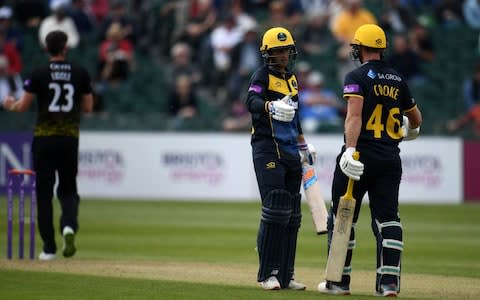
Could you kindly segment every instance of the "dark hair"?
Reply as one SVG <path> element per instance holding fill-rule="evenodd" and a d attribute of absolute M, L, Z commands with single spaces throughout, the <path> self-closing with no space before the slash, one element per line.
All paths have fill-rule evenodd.
<path fill-rule="evenodd" d="M 68 38 L 65 32 L 59 30 L 55 30 L 48 33 L 45 40 L 48 53 L 53 56 L 59 55 L 64 49 L 66 45 Z"/>

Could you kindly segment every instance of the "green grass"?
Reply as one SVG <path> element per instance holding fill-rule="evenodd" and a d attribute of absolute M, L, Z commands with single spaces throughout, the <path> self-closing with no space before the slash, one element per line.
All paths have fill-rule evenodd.
<path fill-rule="evenodd" d="M 125 267 L 133 264 L 161 266 L 169 264 L 178 265 L 205 263 L 233 269 L 234 274 L 237 267 L 250 274 L 239 274 L 240 285 L 235 287 L 226 281 L 222 282 L 222 274 L 211 274 L 218 277 L 218 284 L 199 278 L 193 278 L 173 275 L 169 278 L 159 276 L 137 276 L 129 273 L 115 274 L 115 270 L 106 274 L 80 272 L 73 267 L 67 268 L 69 261 L 60 257 L 50 270 L 43 263 L 11 262 L 5 261 L 5 198 L 0 198 L 0 280 L 1 299 L 228 299 L 311 299 L 320 297 L 313 286 L 309 286 L 310 291 L 299 293 L 284 291 L 272 294 L 259 289 L 255 284 L 257 257 L 254 250 L 259 219 L 259 203 L 118 201 L 96 200 L 82 200 L 80 208 L 80 230 L 77 236 L 78 252 L 72 262 L 83 264 L 125 263 Z M 440 285 L 438 279 L 446 276 L 463 280 L 471 284 L 480 292 L 480 261 L 477 256 L 480 245 L 480 205 L 463 204 L 459 205 L 401 205 L 400 211 L 404 230 L 405 249 L 403 259 L 402 271 L 408 284 L 408 278 L 415 278 L 410 285 L 416 284 L 418 275 L 426 281 L 424 285 Z M 313 273 L 311 281 L 320 281 L 326 262 L 326 237 L 315 235 L 308 208 L 303 206 L 304 217 L 298 243 L 297 266 L 306 276 Z M 365 282 L 370 290 L 374 283 L 370 275 L 375 271 L 375 240 L 371 232 L 368 206 L 364 206 L 356 228 L 357 246 L 354 253 L 353 268 L 353 281 Z M 408 298 L 415 294 L 413 288 L 403 285 L 402 298 Z M 58 231 L 59 206 L 55 204 L 56 228 Z M 451 296 L 442 294 L 446 299 L 456 299 L 454 291 Z M 354 297 L 370 298 L 363 292 Z M 61 239 L 57 230 L 57 242 L 61 248 Z M 38 236 L 37 254 L 40 249 L 40 240 Z"/>

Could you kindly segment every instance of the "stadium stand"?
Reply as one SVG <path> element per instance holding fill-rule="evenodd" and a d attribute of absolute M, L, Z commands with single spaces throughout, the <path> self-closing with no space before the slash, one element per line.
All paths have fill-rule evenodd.
<path fill-rule="evenodd" d="M 426 23 L 432 36 L 435 47 L 435 60 L 422 66 L 427 78 L 426 82 L 411 88 L 418 103 L 422 106 L 425 120 L 422 130 L 424 134 L 437 135 L 449 135 L 445 127 L 447 121 L 456 117 L 466 111 L 462 96 L 462 82 L 471 72 L 475 61 L 479 60 L 478 43 L 479 32 L 464 25 L 446 28 L 431 22 Z M 125 83 L 106 89 L 102 96 L 104 107 L 103 111 L 84 118 L 82 128 L 94 130 L 169 130 L 166 104 L 168 91 L 163 69 L 169 58 L 144 50 L 159 45 L 148 45 L 135 52 L 136 66 L 131 77 Z M 215 93 L 208 90 L 199 94 L 201 99 L 198 117 L 187 121 L 177 130 L 194 131 L 222 131 L 221 121 L 227 113 L 223 105 L 210 100 Z M 325 74 L 325 85 L 341 94 L 341 83 L 337 78 L 337 63 L 335 59 L 338 46 L 336 45 L 319 55 L 304 57 L 299 52 L 299 60 L 305 59 L 314 68 Z M 23 28 L 24 48 L 22 52 L 23 68 L 22 75 L 24 79 L 38 63 L 45 61 L 46 57 L 38 42 L 38 29 L 34 27 Z M 76 49 L 70 51 L 70 58 L 87 67 L 93 77 L 97 72 L 97 58 L 99 42 L 94 40 L 92 44 L 82 44 Z M 21 129 L 30 129 L 35 121 L 31 115 L 11 115 L 0 110 L 2 120 L 0 130 Z M 365 0 L 363 4 L 378 17 L 384 8 L 384 1 Z M 319 132 L 343 132 L 342 126 L 320 128 Z M 267 17 L 265 11 L 259 10 L 252 14 L 258 19 Z M 417 17 L 433 15 L 431 11 L 419 11 Z M 471 137 L 470 130 L 463 130 L 455 134 Z"/>

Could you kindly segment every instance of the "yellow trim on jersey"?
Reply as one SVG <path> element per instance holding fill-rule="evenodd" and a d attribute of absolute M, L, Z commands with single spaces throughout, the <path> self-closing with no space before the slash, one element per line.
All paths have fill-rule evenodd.
<path fill-rule="evenodd" d="M 271 74 L 269 74 L 268 86 L 268 90 L 286 95 L 290 93 L 293 97 L 294 96 L 298 94 L 298 83 L 296 77 L 293 75 L 289 78 L 286 80 L 282 78 L 279 78 Z"/>
<path fill-rule="evenodd" d="M 411 108 L 403 111 L 405 112 L 409 112 L 413 110 L 418 106 L 416 104 Z"/>
<path fill-rule="evenodd" d="M 271 127 L 272 139 L 275 144 L 278 158 L 280 159 L 281 158 L 280 153 L 279 146 L 275 139 L 275 134 L 273 128 L 273 124 L 272 117 L 269 113 L 269 122 Z"/>
<path fill-rule="evenodd" d="M 344 98 L 346 99 L 348 97 L 357 97 L 362 99 L 363 101 L 364 97 L 362 95 L 354 94 L 344 94 L 343 97 Z"/>
<path fill-rule="evenodd" d="M 269 107 L 268 109 L 269 103 L 272 101 L 266 101 L 264 107 L 265 112 L 269 112 Z"/>

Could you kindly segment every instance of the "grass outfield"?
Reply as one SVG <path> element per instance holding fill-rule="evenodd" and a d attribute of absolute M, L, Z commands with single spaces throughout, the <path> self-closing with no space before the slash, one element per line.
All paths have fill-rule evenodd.
<path fill-rule="evenodd" d="M 5 199 L 0 197 L 0 299 L 319 299 L 336 299 L 316 292 L 316 285 L 323 279 L 326 253 L 326 237 L 315 235 L 307 206 L 303 206 L 304 216 L 298 245 L 296 278 L 309 286 L 306 292 L 285 291 L 262 291 L 256 284 L 257 255 L 254 250 L 259 217 L 259 203 L 179 202 L 117 201 L 83 200 L 80 209 L 81 229 L 77 236 L 78 254 L 72 259 L 59 258 L 51 262 L 6 260 L 6 230 Z M 402 205 L 400 209 L 404 232 L 405 251 L 403 256 L 401 297 L 405 299 L 480 299 L 480 287 L 480 205 L 465 204 L 461 205 Z M 357 247 L 354 253 L 352 284 L 353 299 L 373 299 L 375 271 L 375 241 L 370 229 L 370 215 L 365 205 L 357 227 Z M 55 211 L 57 225 L 59 207 L 56 203 Z M 40 240 L 37 235 L 37 254 L 40 249 Z M 57 232 L 57 242 L 61 248 L 61 239 Z"/>

